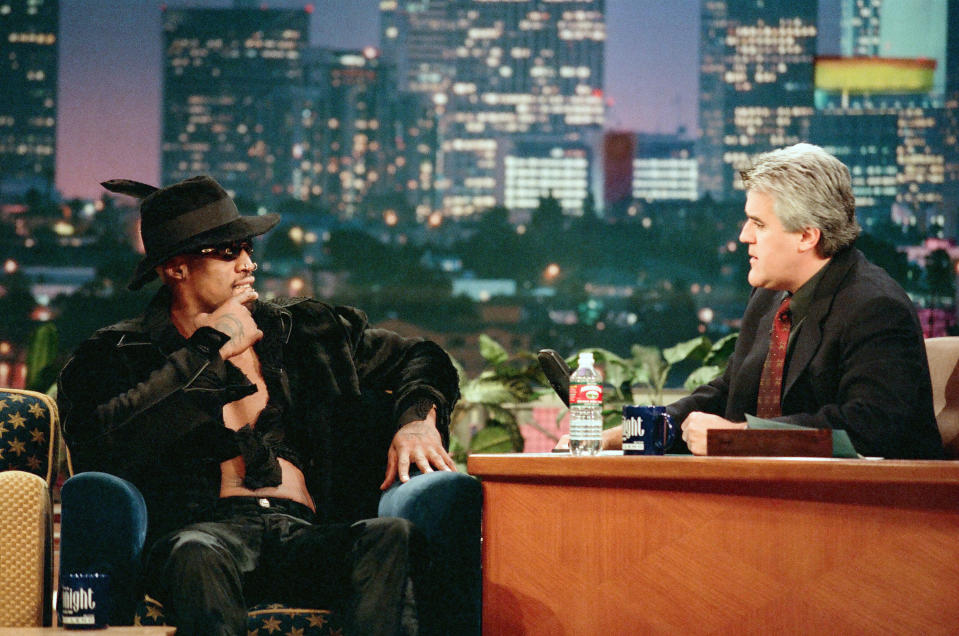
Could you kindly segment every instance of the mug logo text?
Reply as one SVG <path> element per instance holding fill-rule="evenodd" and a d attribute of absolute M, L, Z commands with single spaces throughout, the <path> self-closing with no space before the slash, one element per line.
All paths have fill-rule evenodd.
<path fill-rule="evenodd" d="M 62 606 L 64 611 L 75 612 L 85 610 L 92 610 L 96 608 L 96 602 L 94 601 L 92 588 L 82 588 L 78 589 L 62 588 Z"/>

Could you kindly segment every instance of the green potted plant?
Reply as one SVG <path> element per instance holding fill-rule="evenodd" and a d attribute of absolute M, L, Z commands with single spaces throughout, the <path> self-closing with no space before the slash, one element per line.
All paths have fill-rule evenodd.
<path fill-rule="evenodd" d="M 631 357 L 623 358 L 607 350 L 598 348 L 584 349 L 592 352 L 596 361 L 602 368 L 606 390 L 604 398 L 604 429 L 621 424 L 621 405 L 640 402 L 656 405 L 663 404 L 664 390 L 674 366 L 687 360 L 697 361 L 701 364 L 685 380 L 684 387 L 688 392 L 722 374 L 735 345 L 738 334 L 733 333 L 713 343 L 707 336 L 700 336 L 664 349 L 636 344 L 631 347 Z M 566 361 L 571 365 L 575 363 L 575 355 Z"/>
<path fill-rule="evenodd" d="M 459 372 L 461 397 L 452 415 L 450 453 L 462 468 L 469 453 L 523 452 L 524 444 L 515 407 L 553 393 L 533 352 L 521 351 L 511 355 L 500 343 L 482 333 L 479 339 L 480 354 L 487 365 L 476 377 L 469 377 L 457 360 L 452 361 Z M 631 357 L 624 358 L 602 348 L 583 349 L 592 352 L 603 373 L 606 392 L 604 403 L 604 429 L 621 424 L 621 405 L 638 401 L 654 404 L 662 404 L 666 383 L 675 365 L 687 360 L 698 361 L 701 365 L 686 377 L 684 388 L 689 391 L 721 374 L 734 347 L 737 334 L 732 334 L 714 342 L 704 335 L 662 350 L 636 344 L 631 349 Z M 575 354 L 566 361 L 571 366 L 577 361 Z M 567 411 L 561 410 L 560 419 Z"/>
<path fill-rule="evenodd" d="M 451 454 L 457 463 L 464 463 L 468 453 L 522 452 L 524 444 L 516 414 L 509 406 L 532 401 L 545 391 L 544 386 L 548 386 L 534 354 L 523 350 L 511 356 L 503 346 L 487 335 L 481 334 L 479 338 L 480 353 L 487 365 L 479 375 L 471 378 L 457 361 L 453 361 L 459 374 L 461 397 L 452 415 L 451 430 Z"/>

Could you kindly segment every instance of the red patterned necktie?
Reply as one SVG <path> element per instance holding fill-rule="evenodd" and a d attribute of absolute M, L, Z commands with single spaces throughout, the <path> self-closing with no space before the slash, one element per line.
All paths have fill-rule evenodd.
<path fill-rule="evenodd" d="M 757 408 L 757 416 L 763 418 L 775 417 L 781 415 L 781 399 L 783 372 L 786 355 L 791 324 L 789 309 L 791 296 L 787 296 L 783 301 L 774 317 L 769 350 L 764 365 L 760 381 Z"/>

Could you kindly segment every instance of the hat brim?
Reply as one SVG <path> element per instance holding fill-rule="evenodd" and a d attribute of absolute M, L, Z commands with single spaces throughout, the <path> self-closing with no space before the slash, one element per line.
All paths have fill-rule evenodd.
<path fill-rule="evenodd" d="M 155 268 L 175 256 L 193 251 L 198 248 L 230 242 L 264 234 L 275 226 L 281 220 L 278 214 L 269 213 L 259 216 L 243 216 L 221 226 L 195 236 L 160 253 L 144 257 L 137 266 L 133 276 L 127 288 L 135 291 L 158 276 Z"/>

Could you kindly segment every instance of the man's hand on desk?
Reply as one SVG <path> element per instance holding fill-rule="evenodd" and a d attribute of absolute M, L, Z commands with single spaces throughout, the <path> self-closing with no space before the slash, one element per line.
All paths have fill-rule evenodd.
<path fill-rule="evenodd" d="M 700 412 L 691 412 L 682 423 L 682 438 L 692 454 L 699 455 L 707 455 L 707 431 L 712 428 L 719 429 L 736 429 L 745 430 L 747 426 L 746 422 L 739 423 L 730 421 L 716 415 Z"/>
<path fill-rule="evenodd" d="M 746 429 L 746 423 L 735 423 L 715 415 L 699 412 L 693 412 L 688 415 L 682 426 L 682 436 L 692 454 L 701 455 L 706 455 L 707 431 L 711 428 L 738 429 Z M 618 450 L 622 448 L 622 427 L 618 426 L 603 431 L 602 450 Z M 569 450 L 569 435 L 562 435 L 556 445 L 554 450 Z"/>

